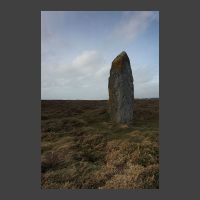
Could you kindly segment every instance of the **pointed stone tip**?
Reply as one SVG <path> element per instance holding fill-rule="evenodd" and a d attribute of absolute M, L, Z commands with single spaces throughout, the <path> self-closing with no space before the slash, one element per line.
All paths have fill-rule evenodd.
<path fill-rule="evenodd" d="M 119 55 L 123 56 L 127 56 L 127 53 L 124 51 L 122 51 Z"/>
<path fill-rule="evenodd" d="M 119 68 L 119 69 L 123 67 L 124 65 L 123 66 L 124 61 L 130 60 L 129 59 L 127 53 L 124 51 L 123 51 L 113 60 L 112 64 L 112 68 Z"/>

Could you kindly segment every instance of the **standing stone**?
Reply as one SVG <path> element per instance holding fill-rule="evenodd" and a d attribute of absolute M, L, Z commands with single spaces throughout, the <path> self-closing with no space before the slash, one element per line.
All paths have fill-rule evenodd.
<path fill-rule="evenodd" d="M 111 118 L 114 123 L 130 123 L 133 119 L 133 110 L 134 92 L 133 79 L 131 67 L 129 58 L 125 51 L 121 53 L 113 60 L 110 72 L 109 83 L 108 82 L 109 94 L 109 102 L 110 112 Z"/>

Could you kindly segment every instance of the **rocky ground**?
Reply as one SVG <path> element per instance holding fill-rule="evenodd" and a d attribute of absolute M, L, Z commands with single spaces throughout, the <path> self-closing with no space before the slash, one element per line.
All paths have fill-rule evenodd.
<path fill-rule="evenodd" d="M 107 107 L 107 101 L 68 101 L 46 100 L 41 100 L 41 129 L 42 133 L 41 138 L 41 187 L 44 189 L 84 189 L 128 189 L 159 188 L 159 99 L 142 99 L 140 100 L 135 100 L 134 109 L 134 119 L 131 126 L 121 125 L 113 126 L 110 120 Z"/>

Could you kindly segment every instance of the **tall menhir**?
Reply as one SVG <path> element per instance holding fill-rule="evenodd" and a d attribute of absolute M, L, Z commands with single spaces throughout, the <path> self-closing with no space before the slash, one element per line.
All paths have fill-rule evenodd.
<path fill-rule="evenodd" d="M 109 94 L 109 102 L 110 112 L 111 118 L 114 123 L 131 123 L 133 119 L 133 110 L 134 92 L 133 79 L 131 67 L 129 58 L 125 51 L 121 53 L 113 60 L 110 72 L 109 83 L 108 82 Z"/>

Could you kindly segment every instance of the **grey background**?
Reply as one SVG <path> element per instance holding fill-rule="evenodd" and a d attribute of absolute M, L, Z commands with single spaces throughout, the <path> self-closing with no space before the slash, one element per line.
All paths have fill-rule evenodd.
<path fill-rule="evenodd" d="M 199 93 L 198 89 L 199 83 L 198 62 L 199 48 L 199 23 L 197 19 L 200 18 L 198 8 L 197 1 L 170 0 L 133 0 L 129 1 L 107 0 L 96 1 L 88 0 L 38 0 L 32 1 L 22 0 L 8 1 L 1 1 L 1 10 L 0 14 L 1 26 L 1 79 L 1 105 L 0 109 L 1 117 L 1 165 L 0 193 L 1 199 L 70 199 L 74 198 L 89 199 L 108 199 L 112 198 L 119 199 L 193 199 L 198 196 L 199 180 L 199 135 Z M 74 190 L 40 190 L 40 183 L 40 63 L 40 10 L 160 10 L 160 147 L 160 190 L 122 190 L 118 191 Z"/>

